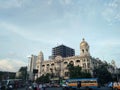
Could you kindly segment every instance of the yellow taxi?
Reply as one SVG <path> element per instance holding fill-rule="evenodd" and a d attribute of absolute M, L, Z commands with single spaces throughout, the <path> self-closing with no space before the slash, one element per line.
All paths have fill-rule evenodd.
<path fill-rule="evenodd" d="M 113 82 L 113 84 L 112 88 L 115 90 L 120 90 L 120 82 Z"/>

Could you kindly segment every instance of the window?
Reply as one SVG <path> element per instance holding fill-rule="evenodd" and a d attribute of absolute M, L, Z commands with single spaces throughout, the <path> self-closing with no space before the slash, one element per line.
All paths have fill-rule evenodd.
<path fill-rule="evenodd" d="M 49 66 L 49 64 L 46 65 Z"/>
<path fill-rule="evenodd" d="M 87 60 L 83 59 L 83 63 L 84 62 Z"/>
<path fill-rule="evenodd" d="M 74 65 L 74 62 L 73 61 L 69 61 L 71 62 L 69 63 Z"/>
<path fill-rule="evenodd" d="M 79 61 L 81 60 L 76 60 L 77 63 L 81 62 Z"/>
<path fill-rule="evenodd" d="M 83 54 L 84 53 L 84 49 L 82 49 Z"/>
<path fill-rule="evenodd" d="M 43 68 L 45 65 L 42 65 Z"/>
<path fill-rule="evenodd" d="M 51 66 L 54 66 L 54 63 L 52 63 Z"/>
<path fill-rule="evenodd" d="M 86 68 L 86 64 L 84 62 L 83 64 L 83 68 Z"/>
<path fill-rule="evenodd" d="M 67 64 L 67 62 L 64 62 L 64 64 Z"/>
<path fill-rule="evenodd" d="M 90 63 L 87 63 L 88 68 L 90 68 Z"/>
<path fill-rule="evenodd" d="M 89 62 L 89 59 L 87 59 L 87 62 Z"/>
<path fill-rule="evenodd" d="M 65 72 L 65 76 L 69 76 L 69 72 Z"/>

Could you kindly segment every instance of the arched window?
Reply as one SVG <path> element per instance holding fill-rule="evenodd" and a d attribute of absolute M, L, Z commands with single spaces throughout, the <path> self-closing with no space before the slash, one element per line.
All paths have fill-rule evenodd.
<path fill-rule="evenodd" d="M 49 66 L 49 64 L 46 65 Z"/>
<path fill-rule="evenodd" d="M 64 64 L 67 64 L 67 62 L 64 62 Z"/>
<path fill-rule="evenodd" d="M 82 49 L 83 54 L 84 53 L 84 49 Z"/>
<path fill-rule="evenodd" d="M 69 72 L 65 72 L 65 76 L 69 76 Z"/>
<path fill-rule="evenodd" d="M 74 65 L 74 62 L 73 61 L 69 61 L 71 62 L 69 63 Z"/>
<path fill-rule="evenodd" d="M 81 60 L 76 60 L 77 63 L 81 62 L 79 61 Z"/>
<path fill-rule="evenodd" d="M 54 63 L 52 63 L 51 66 L 54 66 Z"/>
<path fill-rule="evenodd" d="M 45 65 L 42 65 L 43 68 Z"/>

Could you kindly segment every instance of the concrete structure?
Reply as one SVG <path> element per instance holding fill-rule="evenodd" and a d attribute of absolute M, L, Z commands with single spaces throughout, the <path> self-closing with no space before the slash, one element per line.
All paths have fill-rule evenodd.
<path fill-rule="evenodd" d="M 39 77 L 44 74 L 49 73 L 53 74 L 55 78 L 56 77 L 61 77 L 65 79 L 69 78 L 68 75 L 68 71 L 67 66 L 69 63 L 73 63 L 75 67 L 76 66 L 78 65 L 83 68 L 82 69 L 82 70 L 88 72 L 90 72 L 92 75 L 94 67 L 98 66 L 98 65 L 102 64 L 102 61 L 98 59 L 96 59 L 92 57 L 91 56 L 89 50 L 89 46 L 87 42 L 83 39 L 81 43 L 80 44 L 80 55 L 78 56 L 72 56 L 68 57 L 56 56 L 54 59 L 50 60 L 44 60 L 44 56 L 42 52 L 39 53 L 37 58 L 36 65 L 36 69 L 38 69 L 38 77 Z"/>
<path fill-rule="evenodd" d="M 75 54 L 75 50 L 71 48 L 64 45 L 59 45 L 59 46 L 52 48 L 52 56 L 54 60 L 56 56 L 61 56 L 65 58 L 66 57 L 74 56 Z"/>
<path fill-rule="evenodd" d="M 34 65 L 32 63 L 30 64 L 34 66 L 32 66 L 31 67 L 30 71 L 32 71 L 33 67 L 34 68 L 38 69 L 38 73 L 37 77 L 39 77 L 44 74 L 50 73 L 51 74 L 55 76 L 53 77 L 61 77 L 65 79 L 69 78 L 67 66 L 70 63 L 74 64 L 74 66 L 78 66 L 78 64 L 81 68 L 82 66 L 82 70 L 88 72 L 90 72 L 93 76 L 93 72 L 94 68 L 104 63 L 105 62 L 103 62 L 98 58 L 93 58 L 90 54 L 89 48 L 90 49 L 89 45 L 85 40 L 84 38 L 80 44 L 80 55 L 76 56 L 72 56 L 68 57 L 57 56 L 53 59 L 48 60 L 44 60 L 44 56 L 42 52 L 42 51 L 38 54 L 37 59 L 37 61 L 35 58 L 34 63 Z M 36 66 L 35 64 L 36 61 Z"/>
<path fill-rule="evenodd" d="M 36 65 L 37 57 L 36 55 L 30 55 L 32 56 L 28 57 L 29 59 L 28 70 L 29 78 L 30 80 L 34 80 L 33 70 L 36 69 Z"/>

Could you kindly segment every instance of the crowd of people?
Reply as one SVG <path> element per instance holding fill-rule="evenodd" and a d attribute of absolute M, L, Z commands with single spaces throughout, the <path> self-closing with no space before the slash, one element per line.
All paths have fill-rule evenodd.
<path fill-rule="evenodd" d="M 48 85 L 43 83 L 38 83 L 35 82 L 31 83 L 27 83 L 26 86 L 26 90 L 45 90 L 46 87 L 48 87 Z"/>
<path fill-rule="evenodd" d="M 54 84 L 54 85 L 50 83 L 46 84 L 47 83 L 36 83 L 35 81 L 31 83 L 28 83 L 26 89 L 27 90 L 46 90 L 47 87 L 60 87 L 60 85 Z M 77 84 L 77 88 L 80 88 L 81 87 L 81 83 L 80 80 Z"/>

